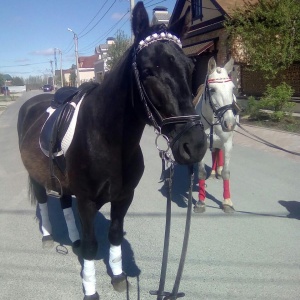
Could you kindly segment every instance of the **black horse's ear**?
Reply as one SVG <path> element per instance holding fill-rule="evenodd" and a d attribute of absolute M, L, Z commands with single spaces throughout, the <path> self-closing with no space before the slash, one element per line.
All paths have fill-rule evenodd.
<path fill-rule="evenodd" d="M 140 39 L 139 38 L 141 34 L 142 33 L 149 28 L 149 18 L 146 10 L 144 6 L 143 2 L 139 1 L 135 6 L 133 10 L 132 17 L 132 28 L 134 35 L 136 39 Z"/>
<path fill-rule="evenodd" d="M 184 36 L 188 31 L 192 20 L 191 7 L 189 6 L 186 11 L 183 17 L 169 25 L 169 31 L 174 34 L 180 39 L 184 37 Z"/>

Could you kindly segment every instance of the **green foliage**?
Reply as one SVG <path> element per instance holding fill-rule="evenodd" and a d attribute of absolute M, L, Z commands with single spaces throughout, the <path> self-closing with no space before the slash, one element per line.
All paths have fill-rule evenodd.
<path fill-rule="evenodd" d="M 23 86 L 24 84 L 24 79 L 19 77 L 13 77 L 12 80 L 12 85 L 17 86 Z"/>
<path fill-rule="evenodd" d="M 0 87 L 4 85 L 4 78 L 3 74 L 0 73 Z"/>
<path fill-rule="evenodd" d="M 110 45 L 108 50 L 107 57 L 108 55 L 107 65 L 110 70 L 115 66 L 126 50 L 130 47 L 131 43 L 130 39 L 127 37 L 123 31 L 119 30 L 116 35 L 115 42 L 114 44 Z"/>
<path fill-rule="evenodd" d="M 70 74 L 69 77 L 69 81 L 71 85 L 72 86 L 76 86 L 76 74 L 74 69 Z"/>
<path fill-rule="evenodd" d="M 244 47 L 247 62 L 249 63 L 252 70 L 259 70 L 264 72 L 266 78 L 272 78 L 281 70 L 285 69 L 295 61 L 300 60 L 300 0 L 260 0 L 256 3 L 252 5 L 250 1 L 244 0 L 244 7 L 239 7 L 234 9 L 232 16 L 225 21 L 224 25 L 231 38 L 232 43 L 236 40 L 241 41 Z"/>
<path fill-rule="evenodd" d="M 262 98 L 258 101 L 252 96 L 248 98 L 248 106 L 246 111 L 250 116 L 250 118 L 255 119 L 264 119 L 269 118 L 273 121 L 279 122 L 287 115 L 291 115 L 292 110 L 295 105 L 294 103 L 290 102 L 291 97 L 293 93 L 293 89 L 288 85 L 285 82 L 274 88 L 268 85 L 264 94 Z M 260 110 L 264 109 L 273 111 L 270 115 Z"/>

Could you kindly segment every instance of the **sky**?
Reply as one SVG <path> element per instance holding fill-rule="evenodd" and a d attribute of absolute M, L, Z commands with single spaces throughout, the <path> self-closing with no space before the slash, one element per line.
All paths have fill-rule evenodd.
<path fill-rule="evenodd" d="M 92 56 L 97 45 L 106 43 L 107 37 L 115 37 L 118 30 L 123 30 L 129 39 L 131 34 L 130 15 L 130 0 L 55 0 L 49 1 L 33 0 L 27 1 L 23 0 L 5 1 L 5 5 L 1 5 L 0 16 L 1 25 L 0 36 L 0 73 L 25 78 L 32 76 L 46 76 L 51 74 L 51 59 L 54 69 L 55 65 L 54 47 L 56 50 L 56 61 L 57 69 L 60 69 L 60 50 L 62 54 L 62 69 L 69 69 L 75 62 L 75 53 L 74 32 L 78 37 L 78 50 L 79 56 Z M 165 6 L 171 14 L 177 0 L 145 0 L 144 4 L 148 12 L 151 22 L 153 10 L 156 6 Z M 67 30 L 72 28 L 73 32 Z"/>

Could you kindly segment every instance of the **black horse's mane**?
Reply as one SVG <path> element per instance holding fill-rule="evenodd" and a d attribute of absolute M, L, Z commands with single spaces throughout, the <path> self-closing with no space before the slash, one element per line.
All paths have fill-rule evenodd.
<path fill-rule="evenodd" d="M 79 97 L 81 97 L 85 94 L 87 95 L 89 94 L 95 89 L 100 86 L 100 84 L 96 82 L 86 82 L 82 84 L 81 84 L 79 88 Z"/>

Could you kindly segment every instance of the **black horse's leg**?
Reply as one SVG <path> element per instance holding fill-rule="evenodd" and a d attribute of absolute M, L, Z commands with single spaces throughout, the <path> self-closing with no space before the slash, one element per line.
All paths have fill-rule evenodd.
<path fill-rule="evenodd" d="M 109 264 L 113 274 L 112 279 L 112 284 L 115 290 L 119 291 L 124 291 L 126 288 L 126 276 L 122 268 L 122 255 L 121 244 L 123 240 L 124 233 L 123 232 L 124 218 L 131 203 L 134 195 L 134 191 L 130 191 L 132 192 L 127 193 L 126 197 L 120 201 L 111 203 L 111 222 L 108 237 L 110 244 L 109 260 Z"/>
<path fill-rule="evenodd" d="M 82 236 L 81 251 L 84 262 L 82 273 L 84 291 L 85 295 L 84 300 L 95 300 L 99 299 L 99 295 L 96 291 L 96 283 L 95 268 L 94 259 L 97 253 L 97 243 L 94 230 L 94 221 L 97 211 L 95 202 L 77 197 L 78 209 L 81 221 L 82 229 Z"/>
<path fill-rule="evenodd" d="M 72 196 L 70 195 L 62 195 L 60 199 L 61 207 L 63 211 L 68 230 L 69 237 L 72 243 L 73 248 L 78 248 L 80 245 L 80 238 L 78 230 L 76 224 L 73 211 L 72 208 Z"/>
<path fill-rule="evenodd" d="M 34 180 L 34 179 L 30 177 L 29 180 L 30 188 L 29 190 L 32 197 L 33 198 L 37 200 L 40 211 L 41 219 L 41 227 L 43 236 L 42 240 L 42 244 L 43 248 L 49 248 L 53 247 L 54 243 L 52 235 L 52 227 L 49 219 L 48 208 L 47 200 L 48 198 L 45 188 Z"/>

